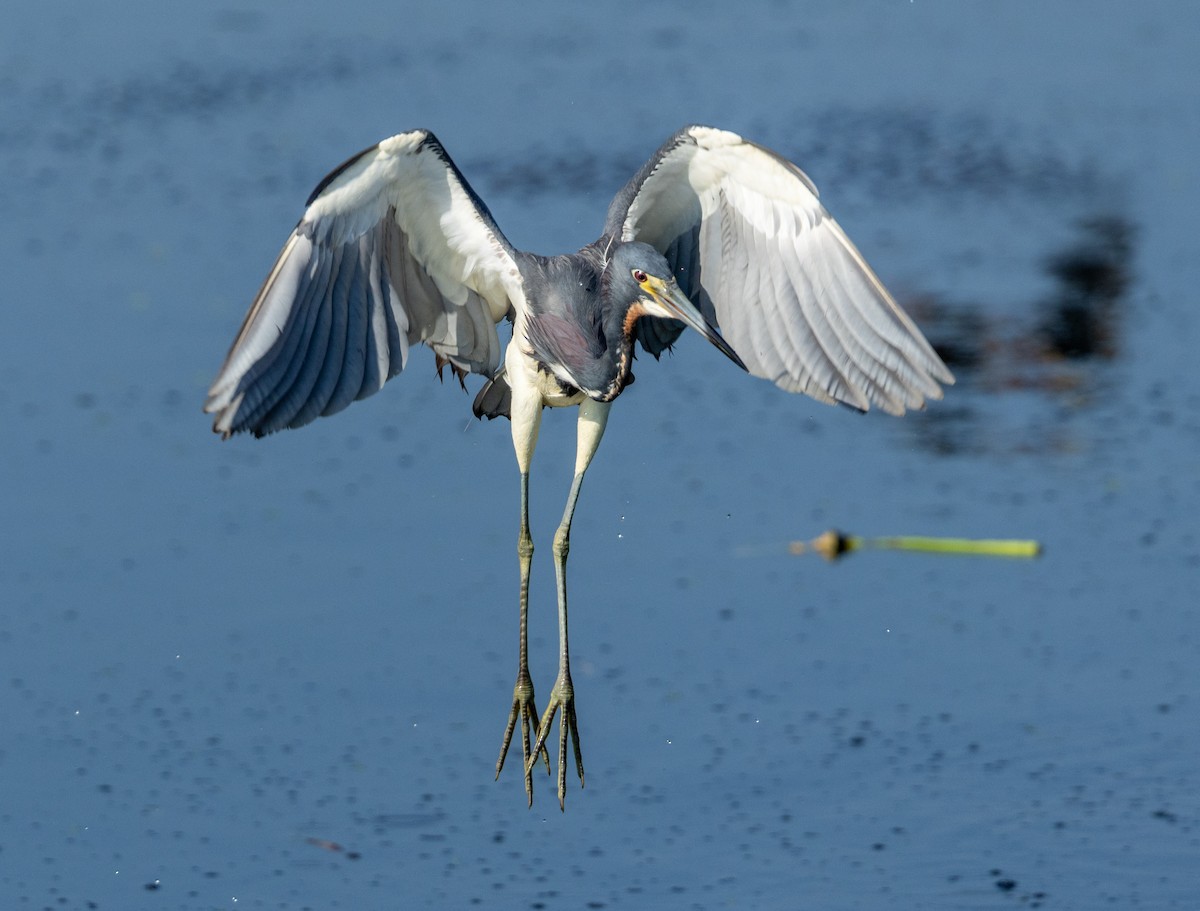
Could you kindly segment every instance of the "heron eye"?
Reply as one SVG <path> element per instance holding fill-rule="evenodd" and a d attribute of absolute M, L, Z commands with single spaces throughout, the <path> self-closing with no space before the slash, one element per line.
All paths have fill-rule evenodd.
<path fill-rule="evenodd" d="M 644 271 L 637 269 L 632 270 L 632 275 L 636 282 L 640 284 L 646 281 L 648 277 Z"/>

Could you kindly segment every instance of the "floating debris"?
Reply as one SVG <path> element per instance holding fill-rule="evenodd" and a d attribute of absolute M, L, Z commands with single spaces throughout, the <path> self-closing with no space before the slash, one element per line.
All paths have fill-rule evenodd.
<path fill-rule="evenodd" d="M 1041 543 L 1034 540 L 1012 539 L 975 539 L 917 536 L 899 536 L 868 538 L 850 535 L 831 529 L 809 542 L 793 541 L 788 543 L 788 553 L 796 555 L 816 552 L 831 562 L 849 553 L 864 549 L 902 550 L 915 552 L 1012 558 L 1036 558 L 1042 554 Z"/>

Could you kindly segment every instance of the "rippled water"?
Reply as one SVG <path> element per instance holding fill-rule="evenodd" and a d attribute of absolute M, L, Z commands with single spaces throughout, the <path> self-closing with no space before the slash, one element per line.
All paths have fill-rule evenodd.
<path fill-rule="evenodd" d="M 1197 15 L 1188 3 L 976 7 L 945 3 L 690 5 L 686 19 L 664 4 L 397 7 L 306 3 L 238 8 L 41 4 L 10 11 L 0 46 L 0 231 L 6 304 L 0 312 L 0 718 L 0 907 L 15 908 L 751 907 L 756 908 L 1193 908 L 1200 808 L 1197 611 L 1200 402 L 1196 379 Z M 588 476 L 572 539 L 572 647 L 588 782 L 560 815 L 547 779 L 527 811 L 516 770 L 490 780 L 515 672 L 517 478 L 506 425 L 476 423 L 457 384 L 432 382 L 432 356 L 343 415 L 261 441 L 215 439 L 199 405 L 243 313 L 313 185 L 345 156 L 401 128 L 434 128 L 515 245 L 551 253 L 594 238 L 610 195 L 676 127 L 695 120 L 731 128 L 793 156 L 823 190 L 823 199 L 952 364 L 960 383 L 925 413 L 898 421 L 819 406 L 744 377 L 695 340 L 660 365 L 644 359 Z M 556 638 L 549 542 L 570 480 L 572 420 L 549 415 L 534 466 L 533 673 L 543 697 L 553 682 Z M 1013 563 L 866 552 L 832 566 L 787 555 L 785 543 L 836 526 L 858 533 L 1040 538 L 1043 559 Z"/>

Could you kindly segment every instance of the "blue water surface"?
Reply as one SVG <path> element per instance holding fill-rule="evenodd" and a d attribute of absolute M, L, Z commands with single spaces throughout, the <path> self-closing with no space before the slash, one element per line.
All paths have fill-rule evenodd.
<path fill-rule="evenodd" d="M 34 3 L 7 11 L 0 46 L 0 700 L 0 908 L 198 909 L 585 908 L 1194 908 L 1200 889 L 1200 643 L 1197 632 L 1200 388 L 1196 383 L 1200 13 L 1192 3 L 638 3 L 297 3 L 286 4 Z M 689 121 L 731 128 L 795 158 L 822 189 L 825 202 L 959 374 L 945 400 L 902 420 L 825 407 L 742 375 L 695 337 L 659 364 L 643 356 L 589 474 L 571 540 L 572 654 L 588 786 L 570 776 L 565 814 L 540 772 L 528 811 L 516 766 L 491 780 L 516 668 L 518 480 L 506 423 L 477 424 L 457 383 L 438 384 L 426 352 L 379 395 L 300 431 L 220 443 L 199 407 L 246 308 L 314 184 L 346 156 L 400 129 L 433 128 L 515 245 L 547 253 L 573 249 L 597 236 L 609 197 L 668 135 Z M 554 680 L 557 638 L 549 542 L 571 479 L 574 421 L 548 414 L 533 469 L 532 669 L 543 699 Z M 1043 559 L 1011 562 L 867 552 L 833 565 L 788 555 L 786 544 L 835 526 L 859 533 L 1039 538 Z"/>

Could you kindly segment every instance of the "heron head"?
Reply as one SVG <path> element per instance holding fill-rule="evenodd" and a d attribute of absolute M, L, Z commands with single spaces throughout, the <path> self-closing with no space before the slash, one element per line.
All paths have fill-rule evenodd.
<path fill-rule="evenodd" d="M 693 304 L 679 286 L 665 257 L 654 248 L 642 243 L 632 242 L 619 244 L 608 262 L 612 291 L 629 307 L 624 314 L 624 329 L 627 336 L 632 337 L 637 319 L 644 316 L 678 320 L 697 331 L 742 369 L 746 366 L 717 330 Z"/>

